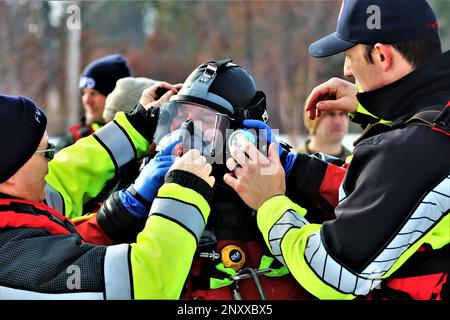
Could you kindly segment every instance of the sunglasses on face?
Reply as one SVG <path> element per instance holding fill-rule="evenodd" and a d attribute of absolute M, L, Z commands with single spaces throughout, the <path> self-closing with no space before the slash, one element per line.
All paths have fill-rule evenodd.
<path fill-rule="evenodd" d="M 49 142 L 46 149 L 38 150 L 34 153 L 44 153 L 45 158 L 52 160 L 54 157 L 56 151 L 55 146 L 55 145 Z"/>

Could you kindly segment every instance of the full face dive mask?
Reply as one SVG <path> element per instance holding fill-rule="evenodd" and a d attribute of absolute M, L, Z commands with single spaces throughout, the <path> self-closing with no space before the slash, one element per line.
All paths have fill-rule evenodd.
<path fill-rule="evenodd" d="M 184 102 L 171 101 L 161 107 L 158 124 L 155 134 L 155 140 L 157 144 L 157 150 L 160 150 L 172 142 L 179 140 L 184 142 L 184 150 L 187 151 L 193 148 L 200 150 L 203 155 L 213 157 L 215 156 L 217 148 L 221 148 L 226 131 L 230 126 L 232 120 L 228 115 L 223 114 L 205 106 Z"/>
<path fill-rule="evenodd" d="M 243 69 L 228 59 L 209 62 L 201 65 L 191 73 L 184 83 L 182 88 L 177 95 L 172 96 L 169 102 L 161 107 L 154 139 L 158 150 L 177 140 L 183 140 L 185 151 L 195 148 L 201 151 L 204 156 L 215 159 L 209 162 L 217 162 L 218 157 L 223 159 L 227 138 L 233 129 L 240 128 L 244 119 L 256 119 L 268 122 L 265 96 L 263 92 L 257 91 L 254 79 Z"/>

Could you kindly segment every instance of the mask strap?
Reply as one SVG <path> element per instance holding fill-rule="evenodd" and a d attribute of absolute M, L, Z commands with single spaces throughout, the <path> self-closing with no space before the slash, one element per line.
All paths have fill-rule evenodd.
<path fill-rule="evenodd" d="M 224 114 L 216 113 L 213 135 L 211 141 L 211 145 L 210 156 L 213 157 L 215 156 L 216 152 L 216 136 L 219 131 L 218 129 L 219 125 L 222 121 L 221 118 L 225 117 L 229 119 L 231 123 L 231 121 L 235 120 L 231 118 Z"/>
<path fill-rule="evenodd" d="M 257 91 L 249 106 L 244 108 L 239 108 L 238 113 L 236 124 L 236 127 L 242 127 L 243 120 L 248 119 L 252 119 L 261 120 L 268 124 L 269 118 L 266 107 L 266 97 L 263 91 Z"/>
<path fill-rule="evenodd" d="M 209 91 L 209 88 L 212 84 L 220 71 L 226 67 L 232 66 L 231 59 L 223 59 L 225 60 L 213 61 L 208 63 L 202 75 L 198 79 L 199 83 L 195 84 L 195 83 L 190 87 L 195 87 L 195 90 L 199 92 L 198 98 L 205 98 Z"/>

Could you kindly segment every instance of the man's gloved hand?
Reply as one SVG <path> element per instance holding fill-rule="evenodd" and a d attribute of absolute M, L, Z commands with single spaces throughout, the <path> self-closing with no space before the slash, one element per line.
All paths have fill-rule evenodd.
<path fill-rule="evenodd" d="M 291 171 L 294 163 L 298 153 L 294 153 L 286 151 L 276 140 L 275 134 L 273 133 L 271 128 L 265 123 L 263 121 L 250 119 L 247 119 L 242 122 L 245 129 L 253 129 L 257 130 L 258 134 L 263 134 L 259 137 L 267 141 L 268 146 L 272 142 L 277 144 L 277 149 L 285 172 L 286 180 Z"/>
<path fill-rule="evenodd" d="M 148 215 L 151 204 L 155 198 L 158 190 L 164 182 L 164 178 L 170 167 L 174 162 L 175 158 L 172 154 L 173 148 L 182 141 L 175 141 L 159 152 L 143 169 L 135 181 L 130 187 L 119 192 L 119 196 L 122 203 L 127 209 L 132 214 L 139 218 L 146 219 Z"/>

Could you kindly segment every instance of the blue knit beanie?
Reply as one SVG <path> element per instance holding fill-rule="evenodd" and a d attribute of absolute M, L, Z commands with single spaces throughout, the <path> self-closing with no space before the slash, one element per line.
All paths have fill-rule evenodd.
<path fill-rule="evenodd" d="M 122 78 L 131 76 L 131 72 L 128 65 L 128 60 L 124 56 L 117 54 L 106 56 L 97 60 L 92 61 L 84 70 L 81 75 L 79 85 L 80 89 L 87 88 L 96 90 L 106 96 L 114 90 L 117 80 Z"/>
<path fill-rule="evenodd" d="M 19 96 L 9 96 L 0 94 L 0 183 L 2 183 L 15 174 L 33 155 L 37 149 L 46 129 L 47 121 L 45 113 L 31 100 L 25 97 Z"/>

